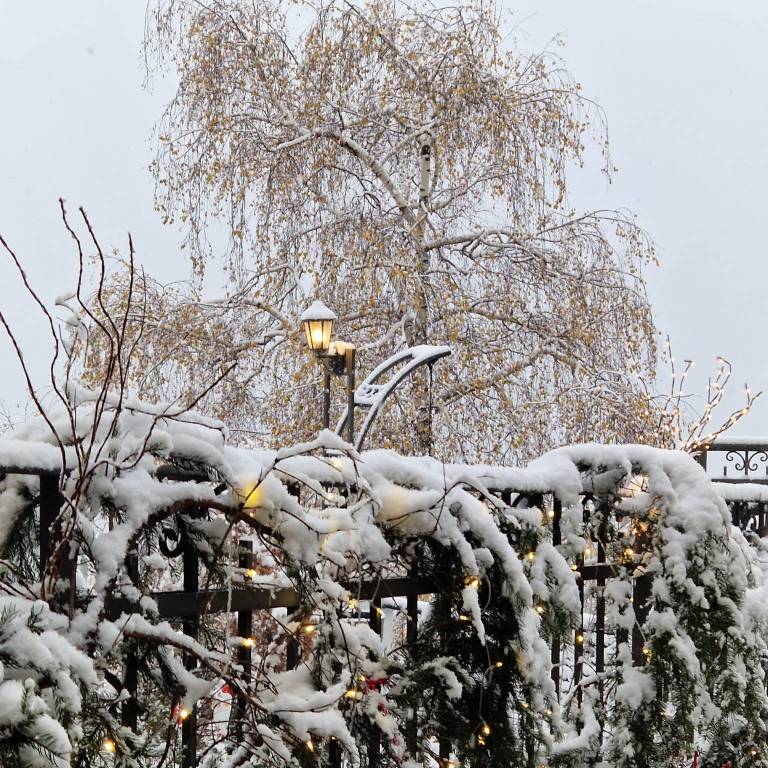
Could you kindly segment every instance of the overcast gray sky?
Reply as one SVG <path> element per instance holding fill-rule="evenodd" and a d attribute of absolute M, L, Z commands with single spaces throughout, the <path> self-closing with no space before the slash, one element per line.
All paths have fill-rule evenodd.
<path fill-rule="evenodd" d="M 765 240 L 759 234 L 766 204 L 768 102 L 766 96 L 768 4 L 761 0 L 577 0 L 520 0 L 503 6 L 517 12 L 521 45 L 537 51 L 559 33 L 566 45 L 558 50 L 587 95 L 597 100 L 607 112 L 614 161 L 620 170 L 610 188 L 595 175 L 574 179 L 574 202 L 582 208 L 629 207 L 656 240 L 661 266 L 648 272 L 649 288 L 659 328 L 671 335 L 677 358 L 693 357 L 697 365 L 692 390 L 701 389 L 719 353 L 733 362 L 736 382 L 768 389 L 768 369 L 763 350 L 768 284 Z M 84 0 L 80 2 L 0 0 L 0 230 L 22 259 L 32 281 L 48 300 L 72 287 L 75 257 L 58 218 L 57 197 L 64 196 L 73 215 L 81 203 L 88 211 L 105 246 L 124 247 L 126 230 L 132 231 L 140 258 L 158 278 L 168 281 L 186 276 L 174 231 L 161 225 L 152 205 L 150 132 L 172 90 L 170 84 L 156 83 L 154 92 L 144 91 L 141 49 L 145 3 Z M 45 329 L 5 259 L 0 259 L 0 305 L 19 331 L 36 375 L 42 379 L 47 355 Z M 23 384 L 6 338 L 0 339 L 1 399 L 11 404 L 23 397 Z M 768 434 L 768 394 L 737 432 Z"/>

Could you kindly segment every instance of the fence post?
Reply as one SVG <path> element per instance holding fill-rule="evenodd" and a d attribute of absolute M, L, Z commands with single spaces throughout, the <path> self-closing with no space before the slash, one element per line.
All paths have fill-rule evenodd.
<path fill-rule="evenodd" d="M 378 727 L 372 722 L 370 729 L 370 736 L 368 748 L 368 763 L 371 768 L 375 768 L 379 765 L 380 747 L 380 737 Z M 369 625 L 380 637 L 382 633 L 381 608 L 381 597 L 373 597 L 370 602 L 369 607 Z"/>
<path fill-rule="evenodd" d="M 51 529 L 61 507 L 61 498 L 59 490 L 59 475 L 39 475 L 40 488 L 39 505 L 39 559 L 40 575 L 42 579 L 51 551 Z"/>
<path fill-rule="evenodd" d="M 634 665 L 639 666 L 643 664 L 644 637 L 641 630 L 650 610 L 651 578 L 649 574 L 643 573 L 635 578 L 633 582 L 633 604 L 635 615 L 635 622 L 632 629 L 632 659 Z"/>
<path fill-rule="evenodd" d="M 39 506 L 39 563 L 41 582 L 52 551 L 51 543 L 61 539 L 61 526 L 55 522 L 62 508 L 64 499 L 60 492 L 60 474 L 40 474 L 39 479 L 40 483 Z M 77 555 L 70 552 L 62 560 L 60 564 L 60 576 L 69 580 L 70 586 L 71 605 L 73 608 L 76 588 L 76 575 Z M 58 610 L 67 610 L 67 601 L 62 595 L 55 592 L 48 596 L 49 603 Z"/>
<path fill-rule="evenodd" d="M 183 587 L 185 592 L 197 592 L 199 588 L 198 561 L 198 554 L 195 546 L 190 537 L 188 528 L 186 525 L 183 530 Z M 196 768 L 197 762 L 196 733 L 196 706 L 192 705 L 189 716 L 182 721 L 182 745 L 181 768 Z M 198 628 L 198 616 L 183 619 L 183 633 L 193 638 L 197 638 Z M 196 660 L 192 655 L 186 654 L 184 660 L 184 667 L 190 670 L 196 668 Z"/>
<path fill-rule="evenodd" d="M 605 559 L 605 548 L 604 543 L 607 537 L 608 522 L 607 517 L 609 510 L 603 509 L 604 516 L 601 522 L 598 534 L 597 553 L 596 606 L 595 631 L 595 670 L 599 675 L 604 672 L 605 666 L 605 588 L 606 582 L 604 569 Z M 602 697 L 604 690 L 604 684 L 602 677 L 598 682 L 598 689 Z"/>
<path fill-rule="evenodd" d="M 286 653 L 286 669 L 291 670 L 296 668 L 300 661 L 302 648 L 300 636 L 301 627 L 298 627 L 294 633 L 289 636 Z M 287 609 L 287 617 L 289 620 L 291 616 L 296 610 L 295 606 Z"/>
<path fill-rule="evenodd" d="M 553 637 L 551 643 L 551 678 L 554 684 L 557 699 L 559 700 L 560 696 L 560 637 Z M 555 496 L 553 500 L 552 539 L 552 543 L 554 547 L 558 547 L 561 543 L 561 531 L 560 526 L 561 522 L 562 506 L 560 499 Z"/>
<path fill-rule="evenodd" d="M 417 642 L 418 636 L 418 594 L 409 595 L 407 597 L 407 618 L 406 641 L 409 646 L 413 646 Z M 406 743 L 412 760 L 418 762 L 417 754 L 418 730 L 417 710 L 414 706 L 412 716 L 407 724 L 406 733 Z"/>
<path fill-rule="evenodd" d="M 239 544 L 239 553 L 238 564 L 240 568 L 246 570 L 253 567 L 253 541 L 249 539 L 240 539 Z M 246 712 L 246 700 L 242 694 L 238 694 L 235 706 L 235 737 L 238 742 L 243 739 L 243 723 Z M 246 645 L 241 644 L 237 651 L 238 662 L 242 669 L 242 679 L 246 681 L 250 679 L 252 655 L 250 644 Z M 243 638 L 250 638 L 253 630 L 252 611 L 240 610 L 237 614 L 237 631 L 239 636 Z"/>
<path fill-rule="evenodd" d="M 139 709 L 137 698 L 138 672 L 138 660 L 136 651 L 132 648 L 127 654 L 124 666 L 123 686 L 130 696 L 123 702 L 121 714 L 122 724 L 136 734 L 138 728 L 138 713 Z M 138 552 L 133 548 L 126 557 L 126 568 L 127 574 L 132 584 L 137 587 L 139 586 L 139 565 Z"/>

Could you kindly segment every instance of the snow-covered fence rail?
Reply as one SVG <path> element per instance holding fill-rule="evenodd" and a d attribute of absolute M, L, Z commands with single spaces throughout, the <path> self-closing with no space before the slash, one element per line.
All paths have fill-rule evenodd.
<path fill-rule="evenodd" d="M 74 750 L 93 754 L 93 765 L 116 753 L 125 764 L 152 765 L 177 744 L 180 764 L 234 765 L 252 756 L 266 764 L 401 766 L 431 757 L 443 763 L 583 765 L 600 758 L 618 765 L 666 765 L 670 741 L 718 755 L 734 748 L 763 750 L 765 597 L 760 564 L 748 540 L 731 522 L 721 491 L 692 460 L 681 454 L 637 446 L 561 448 L 523 469 L 454 465 L 378 451 L 358 455 L 329 432 L 310 445 L 278 453 L 230 448 L 207 427 L 161 422 L 152 453 L 103 465 L 84 492 L 77 480 L 84 470 L 52 445 L 0 440 L 2 520 L 5 600 L 20 616 L 31 616 L 43 595 L 49 603 L 37 641 L 62 644 L 91 658 L 39 676 L 41 712 L 61 714 L 50 752 L 70 759 Z M 44 681 L 67 673 L 102 707 L 54 708 Z M 7 668 L 25 668 L 19 649 L 0 631 L 0 650 Z M 31 531 L 39 572 L 33 578 L 21 542 Z M 154 709 L 167 701 L 166 726 L 158 729 Z M 130 429 L 115 443 L 113 457 L 132 443 Z M 83 734 L 97 735 L 101 750 L 83 742 Z M 222 706 L 230 710 L 224 726 L 217 723 Z M 53 727 L 35 718 L 35 733 Z"/>

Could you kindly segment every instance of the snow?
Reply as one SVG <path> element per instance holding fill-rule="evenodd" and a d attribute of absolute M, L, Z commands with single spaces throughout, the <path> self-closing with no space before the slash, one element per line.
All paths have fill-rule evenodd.
<path fill-rule="evenodd" d="M 316 299 L 311 305 L 304 310 L 300 317 L 300 321 L 303 322 L 315 320 L 334 321 L 338 319 L 336 314 L 321 301 Z"/>
<path fill-rule="evenodd" d="M 359 759 L 349 717 L 366 717 L 391 739 L 397 758 L 406 761 L 394 692 L 409 679 L 399 666 L 390 618 L 384 639 L 350 612 L 357 584 L 381 577 L 404 576 L 416 562 L 412 542 L 430 539 L 451 550 L 461 568 L 458 601 L 480 645 L 488 641 L 478 587 L 491 572 L 502 579 L 501 598 L 513 605 L 519 630 L 503 650 L 517 665 L 532 716 L 555 710 L 544 738 L 555 755 L 576 755 L 595 748 L 629 756 L 632 717 L 640 709 L 658 704 L 652 665 L 636 666 L 628 642 L 612 640 L 614 690 L 611 728 L 603 731 L 597 722 L 596 676 L 582 676 L 582 719 L 578 728 L 566 703 L 560 709 L 551 676 L 546 610 L 556 610 L 565 631 L 587 626 L 594 614 L 582 605 L 577 567 L 597 532 L 590 517 L 585 523 L 584 497 L 608 500 L 613 511 L 650 527 L 652 538 L 636 565 L 617 565 L 619 578 L 609 578 L 604 588 L 606 628 L 630 635 L 641 613 L 632 602 L 632 580 L 641 570 L 648 574 L 653 601 L 641 628 L 648 655 L 663 654 L 698 702 L 684 714 L 693 730 L 713 729 L 721 716 L 720 690 L 727 687 L 735 702 L 756 696 L 768 627 L 768 590 L 763 557 L 731 523 L 726 500 L 768 501 L 768 487 L 711 483 L 701 466 L 683 453 L 640 446 L 575 445 L 556 449 L 523 468 L 452 464 L 380 450 L 359 453 L 328 429 L 307 443 L 274 451 L 229 446 L 225 426 L 166 405 L 154 406 L 132 400 L 99 418 L 92 392 L 73 387 L 78 419 L 51 413 L 65 452 L 42 420 L 34 420 L 0 442 L 0 462 L 30 472 L 67 469 L 62 517 L 76 524 L 81 545 L 79 587 L 90 598 L 69 615 L 40 600 L 43 584 L 16 584 L 14 574 L 2 575 L 19 596 L 0 597 L 0 611 L 10 616 L 0 627 L 0 654 L 11 659 L 0 679 L 0 728 L 21 728 L 20 703 L 26 696 L 36 709 L 35 728 L 57 742 L 66 756 L 80 733 L 81 692 L 100 690 L 104 669 L 120 664 L 126 639 L 161 648 L 184 707 L 214 695 L 225 680 L 237 680 L 236 642 L 215 646 L 208 639 L 193 639 L 158 616 L 146 586 L 171 584 L 170 560 L 156 552 L 141 551 L 142 583 L 135 586 L 127 576 L 126 557 L 146 533 L 167 525 L 187 528 L 202 559 L 224 550 L 231 559 L 236 537 L 250 538 L 263 573 L 226 564 L 227 587 L 257 589 L 302 587 L 300 606 L 290 619 L 275 611 L 271 619 L 293 633 L 309 626 L 319 665 L 284 671 L 279 645 L 254 660 L 257 704 L 274 719 L 258 726 L 266 749 L 285 758 L 313 739 L 337 738 L 356 765 Z M 0 483 L 0 544 L 8 541 L 20 516 L 34 514 L 35 477 L 10 473 Z M 722 636 L 732 663 L 715 675 L 710 669 L 700 616 L 718 616 L 731 629 Z M 464 687 L 457 661 L 445 656 L 426 663 L 450 699 L 460 699 Z M 215 482 L 166 481 L 157 472 L 169 460 Z M 561 672 L 570 700 L 575 696 L 573 654 L 564 647 Z M 108 620 L 107 606 L 116 595 L 136 602 L 135 612 Z M 561 544 L 553 545 L 548 509 L 556 500 L 561 506 Z M 181 659 L 186 653 L 198 661 L 197 669 L 188 669 Z M 65 702 L 66 719 L 53 705 L 54 696 Z M 542 496 L 542 508 L 530 503 L 530 493 Z M 193 517 L 197 509 L 207 510 L 207 519 Z M 533 542 L 520 552 L 517 539 Z M 501 500 L 506 491 L 518 506 Z"/>

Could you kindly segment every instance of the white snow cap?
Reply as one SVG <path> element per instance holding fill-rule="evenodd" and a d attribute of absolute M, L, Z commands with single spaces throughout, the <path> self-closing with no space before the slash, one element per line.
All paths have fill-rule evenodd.
<path fill-rule="evenodd" d="M 316 320 L 330 320 L 334 321 L 338 319 L 336 314 L 321 301 L 316 299 L 302 314 L 300 318 L 301 322 Z"/>

